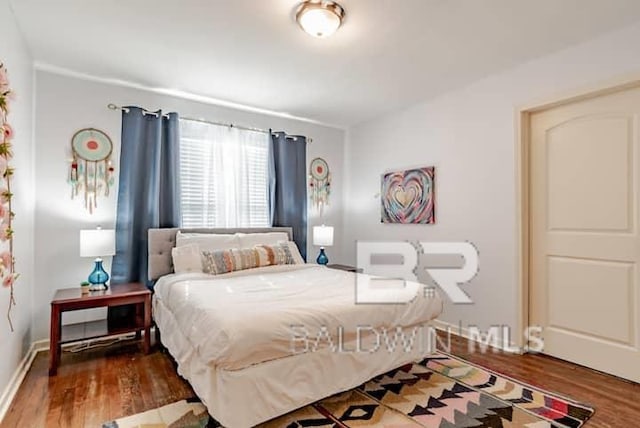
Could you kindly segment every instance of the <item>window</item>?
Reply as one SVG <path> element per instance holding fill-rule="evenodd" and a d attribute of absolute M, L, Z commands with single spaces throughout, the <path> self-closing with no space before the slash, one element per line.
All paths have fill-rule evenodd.
<path fill-rule="evenodd" d="M 190 120 L 180 119 L 180 194 L 182 214 L 182 226 L 188 228 L 264 227 L 270 226 L 268 192 L 268 167 L 269 137 L 267 133 L 245 130 Z"/>

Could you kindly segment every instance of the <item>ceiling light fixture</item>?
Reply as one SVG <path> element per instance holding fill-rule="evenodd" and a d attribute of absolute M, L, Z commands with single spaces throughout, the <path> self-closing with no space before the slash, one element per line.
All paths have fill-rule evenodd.
<path fill-rule="evenodd" d="M 340 26 L 345 15 L 345 11 L 338 3 L 328 0 L 307 0 L 300 4 L 296 13 L 296 20 L 302 29 L 307 33 L 315 37 L 324 38 L 331 36 Z"/>

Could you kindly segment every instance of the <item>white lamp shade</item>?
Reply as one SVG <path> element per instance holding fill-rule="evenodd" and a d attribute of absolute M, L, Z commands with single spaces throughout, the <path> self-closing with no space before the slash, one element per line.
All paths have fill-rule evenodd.
<path fill-rule="evenodd" d="M 334 228 L 330 226 L 326 226 L 322 225 L 323 226 L 314 226 L 313 231 L 313 241 L 314 245 L 319 246 L 333 246 L 333 240 Z"/>
<path fill-rule="evenodd" d="M 80 230 L 80 257 L 97 257 L 115 255 L 115 230 L 111 229 L 94 229 L 90 230 Z"/>

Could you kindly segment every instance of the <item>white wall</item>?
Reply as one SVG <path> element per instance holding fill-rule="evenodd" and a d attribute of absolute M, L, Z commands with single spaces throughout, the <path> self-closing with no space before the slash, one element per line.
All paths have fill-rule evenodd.
<path fill-rule="evenodd" d="M 13 165 L 16 170 L 12 183 L 14 196 L 13 210 L 16 214 L 14 221 L 15 236 L 14 245 L 14 254 L 16 261 L 16 269 L 21 275 L 15 286 L 15 297 L 17 305 L 12 309 L 14 330 L 12 334 L 5 314 L 9 303 L 9 290 L 0 286 L 0 349 L 2 353 L 0 360 L 0 397 L 6 388 L 20 361 L 30 346 L 31 340 L 32 289 L 33 285 L 33 218 L 34 200 L 33 177 L 33 145 L 32 141 L 33 119 L 32 109 L 33 83 L 32 60 L 27 47 L 15 22 L 8 0 L 0 0 L 0 61 L 8 68 L 11 87 L 17 97 L 12 103 L 8 118 L 15 131 Z"/>
<path fill-rule="evenodd" d="M 454 240 L 468 240 L 476 244 L 480 254 L 480 272 L 466 288 L 475 305 L 446 305 L 442 319 L 450 323 L 486 327 L 490 325 L 505 324 L 516 327 L 518 315 L 516 265 L 515 111 L 518 106 L 584 86 L 635 72 L 640 76 L 640 57 L 638 47 L 640 23 L 625 29 L 489 77 L 469 86 L 416 106 L 360 125 L 349 130 L 347 137 L 347 178 L 345 216 L 344 254 L 347 261 L 355 260 L 355 240 L 384 239 L 447 241 Z M 436 165 L 437 225 L 384 225 L 380 223 L 380 200 L 375 195 L 380 191 L 380 174 L 387 170 L 426 165 Z"/>
<path fill-rule="evenodd" d="M 313 137 L 313 141 L 308 147 L 308 159 L 318 156 L 325 157 L 333 173 L 333 193 L 330 207 L 326 210 L 322 222 L 311 209 L 309 227 L 323 222 L 336 226 L 337 237 L 342 231 L 342 191 L 343 173 L 342 162 L 344 131 L 308 123 L 203 104 L 144 91 L 74 78 L 38 70 L 36 77 L 37 87 L 36 106 L 36 176 L 37 196 L 35 229 L 37 240 L 35 273 L 36 277 L 36 289 L 34 303 L 34 338 L 39 339 L 48 337 L 49 303 L 55 289 L 75 286 L 87 277 L 93 261 L 79 258 L 79 230 L 96 226 L 114 227 L 117 190 L 108 200 L 98 199 L 99 209 L 92 215 L 87 213 L 81 200 L 70 201 L 70 188 L 67 182 L 70 139 L 76 130 L 86 127 L 93 127 L 104 130 L 112 139 L 116 148 L 114 165 L 118 166 L 121 125 L 121 113 L 107 109 L 108 102 L 120 105 L 137 105 L 153 110 L 161 108 L 166 111 L 178 111 L 182 116 L 232 123 L 261 128 L 270 128 Z M 340 246 L 329 252 L 335 261 L 340 260 Z M 312 260 L 317 249 L 309 244 L 308 252 Z M 70 316 L 66 322 L 79 320 Z"/>

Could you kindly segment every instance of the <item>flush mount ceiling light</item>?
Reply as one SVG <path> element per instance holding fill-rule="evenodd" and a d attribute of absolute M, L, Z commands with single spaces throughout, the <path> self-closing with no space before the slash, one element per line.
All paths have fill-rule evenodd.
<path fill-rule="evenodd" d="M 331 36 L 340 26 L 345 14 L 344 9 L 340 5 L 333 1 L 325 0 L 320 1 L 316 0 L 307 0 L 299 5 L 296 15 L 296 20 L 302 29 L 307 33 L 315 37 L 323 38 Z"/>

